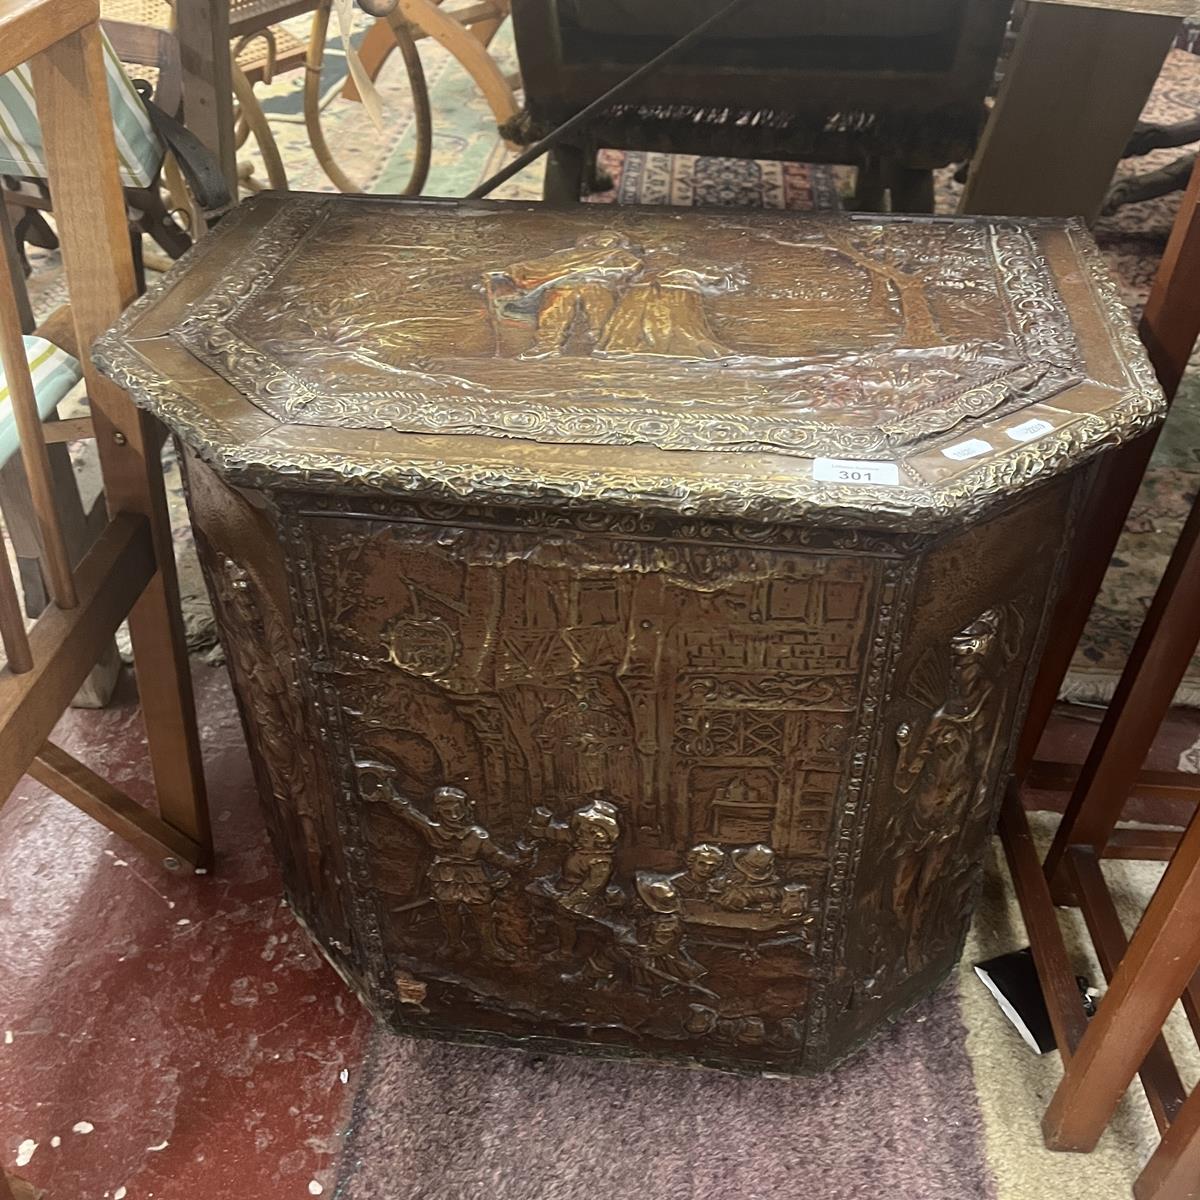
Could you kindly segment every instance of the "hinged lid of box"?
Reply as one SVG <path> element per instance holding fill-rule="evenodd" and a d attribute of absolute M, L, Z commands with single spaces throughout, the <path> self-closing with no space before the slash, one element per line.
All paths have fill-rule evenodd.
<path fill-rule="evenodd" d="M 261 196 L 232 215 L 99 343 L 101 365 L 234 482 L 259 486 L 403 491 L 435 498 L 644 507 L 764 520 L 799 519 L 927 529 L 1063 469 L 1154 424 L 1163 402 L 1127 314 L 1080 223 L 689 210 L 396 200 L 312 196 Z"/>

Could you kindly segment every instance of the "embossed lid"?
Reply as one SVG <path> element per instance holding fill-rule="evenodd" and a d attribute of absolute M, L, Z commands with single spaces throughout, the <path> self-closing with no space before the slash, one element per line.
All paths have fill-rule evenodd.
<path fill-rule="evenodd" d="M 426 497 L 659 509 L 762 520 L 809 520 L 901 529 L 935 528 L 1145 430 L 1161 416 L 1162 399 L 1127 314 L 1080 223 L 601 207 L 556 210 L 528 204 L 267 195 L 243 205 L 97 343 L 100 364 L 233 482 L 263 487 L 410 492 Z"/>

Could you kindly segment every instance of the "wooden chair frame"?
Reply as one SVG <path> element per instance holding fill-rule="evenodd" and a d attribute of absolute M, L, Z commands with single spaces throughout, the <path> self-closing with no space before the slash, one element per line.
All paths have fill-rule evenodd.
<path fill-rule="evenodd" d="M 1123 807 L 1133 788 L 1148 782 L 1160 793 L 1196 799 L 1200 789 L 1163 772 L 1149 779 L 1140 771 L 1200 637 L 1200 500 L 1193 506 L 1089 754 L 1079 770 L 1059 774 L 1075 786 L 1047 858 L 1040 863 L 1019 797 L 1017 783 L 1038 778 L 1033 754 L 1154 441 L 1146 438 L 1113 458 L 1098 474 L 1073 573 L 1058 611 L 1058 631 L 1035 686 L 1035 701 L 1022 739 L 1016 778 L 1002 810 L 1000 832 L 1065 1069 L 1064 1076 L 1042 1126 L 1051 1149 L 1091 1150 L 1135 1073 L 1139 1074 L 1163 1139 L 1134 1186 L 1139 1200 L 1187 1200 L 1200 1194 L 1200 1088 L 1187 1097 L 1175 1063 L 1159 1030 L 1178 998 L 1198 1039 L 1200 1031 L 1200 813 L 1181 837 L 1170 830 L 1116 830 Z M 1141 334 L 1167 396 L 1174 395 L 1200 331 L 1200 166 L 1194 171 L 1142 318 Z M 1127 938 L 1099 865 L 1104 857 L 1169 860 L 1168 869 L 1131 940 Z M 1075 904 L 1084 917 L 1109 987 L 1091 1024 L 1086 1023 L 1055 909 L 1055 904 Z"/>
<path fill-rule="evenodd" d="M 79 349 L 91 407 L 90 421 L 70 435 L 96 437 L 108 513 L 107 525 L 79 564 L 73 567 L 53 497 L 44 430 L 37 413 L 22 345 L 20 315 L 13 290 L 0 278 L 0 345 L 42 541 L 51 604 L 27 632 L 8 563 L 0 565 L 0 628 L 8 661 L 0 675 L 0 797 L 6 798 L 26 772 L 146 852 L 172 864 L 208 865 L 212 857 L 211 836 L 160 458 L 161 428 L 93 367 L 86 350 L 136 295 L 135 276 L 113 138 L 99 31 L 98 0 L 0 0 L 0 73 L 27 61 L 31 64 L 67 281 L 74 342 Z M 128 619 L 159 812 L 153 814 L 46 739 L 119 623 Z"/>

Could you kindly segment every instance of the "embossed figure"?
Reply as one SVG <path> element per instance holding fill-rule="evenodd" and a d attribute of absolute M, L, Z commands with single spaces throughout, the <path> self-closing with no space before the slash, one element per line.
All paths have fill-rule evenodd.
<path fill-rule="evenodd" d="M 631 986 L 660 995 L 681 989 L 691 990 L 715 998 L 715 994 L 695 982 L 707 972 L 689 954 L 684 943 L 685 927 L 680 915 L 680 898 L 670 878 L 648 872 L 639 872 L 635 878 L 635 891 L 643 910 L 633 924 L 618 929 L 611 941 L 606 942 L 586 960 L 582 968 L 573 975 L 564 977 L 567 981 L 607 987 L 626 976 Z"/>
<path fill-rule="evenodd" d="M 428 816 L 386 782 L 378 797 L 423 838 L 434 854 L 425 876 L 444 930 L 445 940 L 439 952 L 449 954 L 468 950 L 465 934 L 468 920 L 476 929 L 484 955 L 500 962 L 514 962 L 516 956 L 501 943 L 497 935 L 493 907 L 493 897 L 511 881 L 508 872 L 520 864 L 520 858 L 503 850 L 484 827 L 476 823 L 467 793 L 453 786 L 438 787 L 433 796 L 434 817 Z"/>
<path fill-rule="evenodd" d="M 612 314 L 597 345 L 596 354 L 607 357 L 649 356 L 709 360 L 733 357 L 736 352 L 719 341 L 711 327 L 704 306 L 705 297 L 735 290 L 741 280 L 734 272 L 686 265 L 671 251 L 657 248 L 646 253 L 641 271 L 630 282 Z"/>
<path fill-rule="evenodd" d="M 531 891 L 552 901 L 559 938 L 559 955 L 566 956 L 573 952 L 577 939 L 579 918 L 601 916 L 606 909 L 615 847 L 620 834 L 618 811 L 614 805 L 602 799 L 595 799 L 575 810 L 566 821 L 554 819 L 548 809 L 540 807 L 534 809 L 528 830 L 535 840 L 565 843 L 570 847 L 557 874 L 538 878 L 530 886 Z"/>
<path fill-rule="evenodd" d="M 748 911 L 771 912 L 780 910 L 784 886 L 777 873 L 775 852 L 765 844 L 734 849 L 730 855 L 730 870 L 723 876 L 715 890 L 716 904 L 734 911 Z"/>
<path fill-rule="evenodd" d="M 1001 638 L 1004 610 L 996 608 L 986 611 L 951 638 L 947 694 L 918 737 L 907 722 L 895 730 L 899 751 L 892 782 L 900 794 L 910 798 L 899 812 L 891 831 L 897 855 L 890 896 L 893 912 L 913 928 L 929 921 L 936 890 L 947 882 L 944 877 L 963 831 L 981 817 L 987 802 L 988 765 L 996 740 L 1001 677 L 990 661 Z"/>
<path fill-rule="evenodd" d="M 597 233 L 578 237 L 574 247 L 513 265 L 504 272 L 491 272 L 486 278 L 491 296 L 498 296 L 506 284 L 518 288 L 520 300 L 501 300 L 496 304 L 502 317 L 520 315 L 520 309 L 534 306 L 536 331 L 533 344 L 520 357 L 541 357 L 562 353 L 573 331 L 579 331 L 597 345 L 617 303 L 618 286 L 642 268 L 642 250 L 620 233 Z"/>
<path fill-rule="evenodd" d="M 709 899 L 720 884 L 719 878 L 727 863 L 726 852 L 719 846 L 708 843 L 702 843 L 693 847 L 687 852 L 684 871 L 671 877 L 678 896 L 685 899 Z"/>
<path fill-rule="evenodd" d="M 680 899 L 672 880 L 640 871 L 635 878 L 635 890 L 646 911 L 634 926 L 632 944 L 625 942 L 622 947 L 627 951 L 633 985 L 652 990 L 669 990 L 677 986 L 692 986 L 706 971 L 691 958 L 684 943 L 684 926 L 680 916 Z"/>

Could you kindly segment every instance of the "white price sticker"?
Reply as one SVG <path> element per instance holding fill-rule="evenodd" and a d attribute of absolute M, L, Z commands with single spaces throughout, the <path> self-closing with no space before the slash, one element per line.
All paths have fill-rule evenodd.
<path fill-rule="evenodd" d="M 899 484 L 898 465 L 893 462 L 883 462 L 816 458 L 813 462 L 813 478 L 819 481 L 846 484 L 895 486 Z"/>
<path fill-rule="evenodd" d="M 1018 442 L 1025 442 L 1035 439 L 1054 430 L 1054 426 L 1050 422 L 1036 417 L 1007 430 L 1007 436 Z"/>
<path fill-rule="evenodd" d="M 945 448 L 940 452 L 946 457 L 958 461 L 966 460 L 987 453 L 992 450 L 992 446 L 987 442 L 981 439 L 970 439 Z"/>

